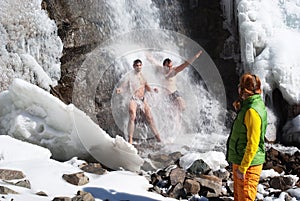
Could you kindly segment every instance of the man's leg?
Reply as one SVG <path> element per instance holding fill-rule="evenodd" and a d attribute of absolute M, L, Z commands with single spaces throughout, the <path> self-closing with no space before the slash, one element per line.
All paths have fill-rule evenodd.
<path fill-rule="evenodd" d="M 151 113 L 150 108 L 146 101 L 144 101 L 144 105 L 145 113 L 146 118 L 149 124 L 151 129 L 155 136 L 158 142 L 161 142 L 161 139 L 159 133 L 156 128 L 154 122 L 154 120 Z"/>
<path fill-rule="evenodd" d="M 183 112 L 184 111 L 186 107 L 184 99 L 180 96 L 178 96 L 175 101 L 176 101 L 176 104 L 180 112 Z"/>
<path fill-rule="evenodd" d="M 130 100 L 129 107 L 129 113 L 128 130 L 128 141 L 131 145 L 133 142 L 133 136 L 135 124 L 134 122 L 136 117 L 136 113 L 137 105 L 134 100 Z"/>
<path fill-rule="evenodd" d="M 178 134 L 181 133 L 183 128 L 182 127 L 182 116 L 185 109 L 186 108 L 184 99 L 180 96 L 178 96 L 174 101 L 174 102 L 176 109 L 175 111 L 174 109 L 175 116 L 174 114 L 174 118 L 176 125 L 176 130 L 175 130 Z"/>

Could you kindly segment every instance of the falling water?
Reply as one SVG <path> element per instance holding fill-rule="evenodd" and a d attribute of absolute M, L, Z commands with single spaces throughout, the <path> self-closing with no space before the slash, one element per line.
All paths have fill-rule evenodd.
<path fill-rule="evenodd" d="M 82 75 L 78 76 L 74 92 L 76 98 L 80 97 L 79 102 L 90 103 L 84 111 L 93 111 L 95 106 L 90 98 L 97 96 L 97 91 L 101 91 L 105 85 L 111 85 L 111 102 L 100 101 L 102 105 L 111 104 L 114 121 L 122 132 L 123 137 L 127 140 L 128 102 L 131 94 L 127 93 L 120 95 L 116 94 L 115 90 L 132 69 L 132 61 L 138 58 L 143 61 L 143 68 L 142 72 L 150 85 L 159 89 L 159 93 L 146 93 L 146 98 L 149 102 L 154 120 L 163 141 L 162 149 L 169 151 L 193 151 L 224 150 L 225 135 L 229 133 L 225 131 L 224 120 L 226 100 L 223 99 L 224 93 L 224 87 L 217 71 L 209 56 L 201 46 L 182 34 L 163 29 L 162 13 L 175 16 L 164 16 L 164 19 L 171 18 L 176 18 L 176 12 L 160 10 L 158 2 L 154 3 L 150 0 L 132 1 L 123 0 L 116 2 L 106 1 L 107 10 L 102 12 L 108 12 L 110 16 L 111 37 L 91 53 L 81 67 Z M 177 75 L 177 87 L 186 103 L 186 110 L 180 114 L 164 96 L 165 89 L 160 79 L 161 75 L 157 74 L 154 65 L 147 60 L 147 54 L 151 54 L 160 63 L 167 57 L 171 58 L 175 67 L 195 55 L 201 48 L 204 52 L 202 56 L 189 67 Z M 142 141 L 146 141 L 153 136 L 148 126 L 136 127 L 135 137 L 139 139 L 138 143 Z M 177 24 L 173 21 L 172 28 L 177 29 L 182 23 Z M 169 1 L 162 1 L 163 5 Z M 86 93 L 85 97 L 82 92 Z"/>

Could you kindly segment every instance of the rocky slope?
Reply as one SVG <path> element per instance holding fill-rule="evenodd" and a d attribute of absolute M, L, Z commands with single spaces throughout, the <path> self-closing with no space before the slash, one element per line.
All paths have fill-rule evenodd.
<path fill-rule="evenodd" d="M 168 155 L 162 154 L 149 155 L 150 161 L 146 162 L 139 173 L 148 179 L 150 184 L 154 186 L 148 190 L 167 197 L 171 197 L 177 199 L 188 199 L 189 201 L 206 200 L 233 200 L 233 180 L 230 165 L 224 169 L 212 171 L 210 166 L 201 159 L 195 161 L 186 171 L 180 166 L 179 161 L 182 155 L 180 152 L 175 152 Z M 290 200 L 294 197 L 299 200 L 300 184 L 299 178 L 300 176 L 300 151 L 296 151 L 293 155 L 279 151 L 272 147 L 267 150 L 267 160 L 264 165 L 263 170 L 259 184 L 257 197 L 259 201 L 269 197 L 278 198 L 284 196 L 284 200 Z M 84 172 L 100 175 L 106 174 L 110 170 L 98 163 L 83 163 L 79 166 L 82 171 L 61 175 L 64 180 L 72 185 L 83 186 L 89 182 L 92 178 L 88 178 Z M 0 179 L 5 182 L 18 186 L 31 189 L 30 181 L 26 180 L 24 173 L 20 170 L 16 170 L 0 169 Z M 78 191 L 73 198 L 56 196 L 53 200 L 74 200 L 91 201 L 95 199 L 92 194 L 88 192 Z M 0 186 L 0 194 L 16 194 L 18 193 L 4 186 Z M 41 191 L 35 194 L 42 196 L 47 196 L 47 194 Z"/>

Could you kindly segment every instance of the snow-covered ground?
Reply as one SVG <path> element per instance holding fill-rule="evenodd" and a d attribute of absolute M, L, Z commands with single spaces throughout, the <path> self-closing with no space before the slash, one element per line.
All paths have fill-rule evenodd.
<path fill-rule="evenodd" d="M 0 92 L 0 100 L 3 103 L 0 108 L 0 118 L 1 132 L 9 135 L 15 138 L 23 140 L 49 148 L 55 159 L 67 160 L 75 156 L 85 158 L 90 153 L 96 159 L 107 166 L 113 169 L 117 169 L 121 167 L 133 171 L 137 171 L 142 164 L 142 160 L 137 153 L 136 149 L 121 137 L 112 138 L 96 124 L 83 112 L 78 109 L 72 104 L 66 105 L 57 98 L 35 85 L 29 83 L 20 79 L 15 79 L 10 87 L 8 91 Z"/>
<path fill-rule="evenodd" d="M 84 172 L 85 176 L 89 177 L 89 182 L 81 186 L 74 185 L 67 182 L 62 178 L 62 174 L 73 174 L 83 171 L 78 167 L 86 162 L 75 157 L 63 162 L 59 162 L 50 158 L 52 153 L 47 149 L 27 142 L 21 141 L 6 135 L 0 135 L 0 169 L 18 170 L 24 172 L 25 178 L 6 181 L 0 179 L 0 186 L 4 186 L 19 193 L 17 194 L 1 195 L 1 200 L 11 200 L 20 201 L 29 200 L 34 201 L 51 200 L 55 197 L 74 197 L 79 190 L 91 193 L 97 201 L 107 200 L 114 201 L 122 200 L 139 201 L 170 201 L 175 199 L 164 197 L 156 193 L 147 191 L 152 186 L 147 179 L 136 172 L 121 170 L 109 172 L 100 175 Z M 217 152 L 202 153 L 204 154 L 194 153 L 189 153 L 180 158 L 180 165 L 186 170 L 195 160 L 202 159 L 214 170 L 221 169 L 228 165 L 226 161 L 223 153 Z M 285 201 L 284 196 L 287 192 L 282 192 L 279 198 L 266 194 L 266 190 L 271 191 L 271 189 L 266 189 L 261 183 L 258 187 L 258 197 L 264 200 L 270 200 Z M 271 178 L 281 175 L 272 169 L 268 170 L 262 170 L 261 179 Z M 292 148 L 282 147 L 278 145 L 269 145 L 284 153 L 288 153 L 292 154 L 298 149 Z M 294 188 L 286 191 L 291 195 L 295 201 L 300 199 L 300 188 Z M 9 182 L 16 183 L 22 180 L 29 180 L 31 187 L 30 189 L 10 184 Z M 48 196 L 40 196 L 35 193 L 43 191 Z M 295 182 L 299 179 L 297 176 L 290 175 L 288 176 L 293 177 Z M 198 200 L 208 200 L 203 197 Z M 115 157 L 111 154 L 111 158 Z"/>
<path fill-rule="evenodd" d="M 160 195 L 153 193 L 147 191 L 151 186 L 146 178 L 136 173 L 124 170 L 109 172 L 103 175 L 99 175 L 88 173 L 84 173 L 89 179 L 89 183 L 82 186 L 78 186 L 67 183 L 62 177 L 63 174 L 71 174 L 83 171 L 78 166 L 86 161 L 76 159 L 75 157 L 65 162 L 60 162 L 50 159 L 51 154 L 49 150 L 42 147 L 18 140 L 6 135 L 0 135 L 0 169 L 9 169 L 22 171 L 25 175 L 25 179 L 30 181 L 31 189 L 16 186 L 0 180 L 0 186 L 5 186 L 19 193 L 17 194 L 2 195 L 0 200 L 10 200 L 21 201 L 28 200 L 32 201 L 53 200 L 54 197 L 64 196 L 73 198 L 79 189 L 88 192 L 89 192 L 94 196 L 96 200 L 105 200 L 107 199 L 111 201 L 124 200 L 139 201 L 143 200 L 147 201 L 164 200 L 174 200 L 176 199 L 166 198 Z M 42 191 L 48 195 L 47 197 L 35 195 L 36 193 Z"/>

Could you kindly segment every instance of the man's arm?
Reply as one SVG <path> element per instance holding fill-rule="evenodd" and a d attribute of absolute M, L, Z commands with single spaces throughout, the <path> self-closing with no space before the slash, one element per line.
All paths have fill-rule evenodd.
<path fill-rule="evenodd" d="M 146 54 L 147 60 L 150 60 L 148 61 L 156 67 L 160 69 L 162 69 L 162 65 L 155 59 L 154 59 L 153 55 L 151 55 L 148 51 Z"/>
<path fill-rule="evenodd" d="M 123 90 L 127 88 L 129 81 L 128 83 L 128 79 L 126 76 L 125 79 L 121 82 L 120 86 L 116 89 L 116 93 L 118 94 L 122 93 Z"/>
<path fill-rule="evenodd" d="M 159 89 L 158 91 L 158 88 L 154 87 L 153 90 L 148 83 L 145 83 L 145 90 L 150 92 L 154 91 L 154 92 L 158 93 Z"/>
<path fill-rule="evenodd" d="M 151 92 L 152 92 L 152 90 L 150 86 L 146 81 L 145 84 L 145 90 Z"/>
<path fill-rule="evenodd" d="M 201 50 L 196 54 L 195 55 L 195 56 L 186 61 L 182 64 L 175 68 L 174 69 L 176 73 L 176 74 L 180 72 L 184 69 L 189 65 L 193 63 L 202 53 L 202 50 Z"/>

